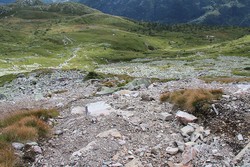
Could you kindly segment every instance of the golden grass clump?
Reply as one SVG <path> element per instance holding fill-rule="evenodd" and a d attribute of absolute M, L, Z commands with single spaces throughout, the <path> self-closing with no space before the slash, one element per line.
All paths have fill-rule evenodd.
<path fill-rule="evenodd" d="M 39 138 L 37 137 L 46 137 L 50 130 L 48 125 L 43 121 L 34 116 L 27 116 L 29 117 L 25 117 L 20 120 L 12 125 L 8 126 L 7 127 L 3 129 L 2 134 L 3 138 L 5 138 L 5 140 L 10 142 L 14 141 L 18 141 L 35 140 Z"/>
<path fill-rule="evenodd" d="M 12 148 L 11 143 L 14 142 L 24 142 L 30 140 L 35 140 L 35 141 L 42 137 L 47 137 L 50 131 L 50 129 L 49 125 L 47 125 L 45 121 L 49 118 L 55 117 L 60 114 L 57 111 L 53 109 L 48 110 L 41 109 L 37 110 L 25 111 L 19 111 L 12 114 L 7 117 L 0 120 L 0 167 L 10 167 L 14 166 L 16 158 L 14 154 L 14 150 Z"/>
<path fill-rule="evenodd" d="M 50 118 L 55 117 L 59 115 L 58 111 L 55 109 L 50 109 L 48 110 L 44 109 L 40 109 L 36 110 L 20 111 L 15 112 L 11 114 L 5 118 L 1 120 L 0 121 L 0 128 L 3 127 L 7 127 L 5 126 L 11 125 L 17 122 L 23 118 L 25 117 L 34 116 L 44 121 L 46 121 Z"/>
<path fill-rule="evenodd" d="M 184 90 L 180 90 L 172 92 L 166 92 L 161 94 L 160 96 L 160 100 L 161 102 L 165 102 L 167 101 L 172 103 L 176 106 L 184 110 L 186 110 L 190 112 L 201 111 L 209 110 L 211 101 L 217 99 L 222 95 L 223 91 L 220 89 L 186 89 Z"/>

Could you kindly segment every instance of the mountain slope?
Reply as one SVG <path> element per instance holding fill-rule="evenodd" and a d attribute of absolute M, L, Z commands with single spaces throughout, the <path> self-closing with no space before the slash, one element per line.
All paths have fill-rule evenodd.
<path fill-rule="evenodd" d="M 94 8 L 106 13 L 114 15 L 123 16 L 134 19 L 138 20 L 158 22 L 167 23 L 195 23 L 213 25 L 223 25 L 246 26 L 250 26 L 250 1 L 246 0 L 115 0 L 117 1 L 111 0 L 43 0 L 43 2 L 48 3 L 53 3 L 73 1 L 74 2 L 80 2 Z M 0 3 L 9 3 L 13 2 L 13 0 L 2 0 Z"/>
<path fill-rule="evenodd" d="M 111 0 L 79 0 L 80 2 L 92 7 L 100 10 L 104 12 L 116 15 L 124 16 L 135 19 L 140 20 L 159 22 L 170 23 L 185 23 L 190 22 L 197 23 L 201 23 L 213 25 L 233 25 L 250 26 L 250 1 L 244 0 L 216 0 L 218 1 L 211 0 L 119 0 L 115 1 Z"/>
<path fill-rule="evenodd" d="M 154 23 L 140 23 L 116 16 L 109 15 L 77 3 L 68 2 L 68 3 L 30 5 L 22 6 L 15 4 L 0 7 L 0 76 L 8 74 L 30 71 L 35 69 L 46 68 L 81 69 L 90 71 L 95 69 L 101 64 L 107 64 L 113 62 L 129 61 L 136 58 L 159 59 L 177 59 L 191 61 L 195 59 L 211 58 L 215 58 L 220 55 L 241 56 L 249 57 L 249 28 L 219 27 L 213 27 L 198 25 L 174 25 L 170 26 Z"/>

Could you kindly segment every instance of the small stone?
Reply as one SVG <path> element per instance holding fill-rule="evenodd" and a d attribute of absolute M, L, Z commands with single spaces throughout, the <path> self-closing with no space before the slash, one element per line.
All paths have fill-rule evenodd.
<path fill-rule="evenodd" d="M 185 145 L 187 147 L 191 147 L 197 144 L 194 142 L 186 142 Z"/>
<path fill-rule="evenodd" d="M 173 155 L 177 153 L 178 152 L 178 148 L 167 147 L 166 150 L 167 153 Z"/>
<path fill-rule="evenodd" d="M 143 132 L 144 130 L 144 132 L 147 131 L 149 129 L 149 125 L 144 123 L 140 124 L 140 126 Z"/>
<path fill-rule="evenodd" d="M 0 94 L 0 100 L 3 100 L 7 98 L 4 94 Z"/>
<path fill-rule="evenodd" d="M 124 166 L 120 163 L 114 163 L 116 164 L 112 164 L 111 167 L 117 167 Z"/>
<path fill-rule="evenodd" d="M 161 114 L 160 112 L 159 119 L 165 121 L 169 121 L 173 119 L 173 115 L 169 113 L 165 112 L 162 112 Z"/>
<path fill-rule="evenodd" d="M 238 140 L 243 141 L 244 139 L 242 135 L 243 134 L 238 134 L 237 136 Z"/>
<path fill-rule="evenodd" d="M 149 96 L 151 95 L 146 94 L 142 94 L 141 96 L 141 100 L 144 101 L 153 101 L 155 99 Z"/>
<path fill-rule="evenodd" d="M 186 165 L 187 164 L 191 161 L 196 157 L 198 153 L 198 149 L 197 149 L 194 147 L 187 147 L 183 153 L 182 156 L 182 164 Z"/>
<path fill-rule="evenodd" d="M 33 146 L 38 146 L 38 143 L 36 142 L 29 142 L 27 143 L 26 144 L 26 145 Z"/>
<path fill-rule="evenodd" d="M 176 114 L 176 117 L 181 123 L 186 124 L 190 123 L 196 120 L 198 120 L 196 119 L 198 118 L 193 115 L 182 111 L 178 111 Z"/>
<path fill-rule="evenodd" d="M 61 108 L 64 106 L 63 103 L 58 103 L 56 106 L 56 107 Z"/>
<path fill-rule="evenodd" d="M 17 150 L 21 150 L 24 146 L 24 144 L 15 142 L 13 144 L 12 142 L 12 147 L 16 149 Z"/>
<path fill-rule="evenodd" d="M 71 111 L 71 114 L 76 114 L 81 115 L 85 113 L 86 111 L 85 112 L 85 107 L 76 106 L 78 107 L 74 107 Z"/>
<path fill-rule="evenodd" d="M 42 150 L 41 147 L 37 146 L 33 146 L 34 152 L 40 154 L 42 154 Z"/>
<path fill-rule="evenodd" d="M 167 163 L 169 167 L 176 167 L 174 163 L 172 161 L 168 161 Z"/>
<path fill-rule="evenodd" d="M 132 160 L 126 164 L 125 163 L 125 167 L 143 167 L 142 162 L 138 159 L 136 158 Z"/>
<path fill-rule="evenodd" d="M 132 150 L 131 152 L 129 149 L 128 154 L 133 155 Z"/>
<path fill-rule="evenodd" d="M 185 148 L 185 143 L 184 142 L 176 141 L 176 145 L 178 146 L 179 151 L 183 152 Z"/>
<path fill-rule="evenodd" d="M 218 153 L 218 150 L 217 149 L 213 149 L 212 152 L 212 154 L 214 154 Z"/>
<path fill-rule="evenodd" d="M 211 131 L 209 130 L 204 130 L 204 134 L 205 136 L 209 136 L 211 133 Z"/>
<path fill-rule="evenodd" d="M 121 146 L 122 145 L 126 144 L 126 141 L 124 140 L 118 140 L 118 142 Z"/>
<path fill-rule="evenodd" d="M 107 131 L 105 131 L 97 135 L 96 137 L 105 138 L 109 137 L 110 136 L 114 137 L 115 138 L 121 138 L 122 136 L 120 132 L 116 129 L 111 129 Z"/>
<path fill-rule="evenodd" d="M 181 129 L 181 132 L 183 136 L 190 135 L 196 130 L 191 126 L 189 125 L 186 126 Z"/>
<path fill-rule="evenodd" d="M 230 95 L 222 95 L 223 98 L 229 99 L 230 97 Z"/>
<path fill-rule="evenodd" d="M 56 135 L 62 135 L 63 133 L 63 131 L 61 130 L 57 130 L 53 133 Z"/>
<path fill-rule="evenodd" d="M 202 141 L 203 139 L 203 137 L 201 133 L 195 132 L 191 135 L 191 141 L 194 142 L 200 138 Z"/>

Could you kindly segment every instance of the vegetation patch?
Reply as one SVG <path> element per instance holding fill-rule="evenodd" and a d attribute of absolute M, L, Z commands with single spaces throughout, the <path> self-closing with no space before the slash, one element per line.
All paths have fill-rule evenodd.
<path fill-rule="evenodd" d="M 178 90 L 173 92 L 166 92 L 160 95 L 160 101 L 163 102 L 170 102 L 174 104 L 175 106 L 192 113 L 195 112 L 205 112 L 210 110 L 211 108 L 211 104 L 212 100 L 215 100 L 220 98 L 223 93 L 224 92 L 220 89 L 186 89 L 182 90 Z"/>
<path fill-rule="evenodd" d="M 12 142 L 25 142 L 29 140 L 36 141 L 41 138 L 44 138 L 49 136 L 50 132 L 50 128 L 48 124 L 46 124 L 46 121 L 50 118 L 58 116 L 60 114 L 55 109 L 51 109 L 47 110 L 43 109 L 38 109 L 40 110 L 22 111 L 18 111 L 0 120 L 0 166 L 8 167 L 10 166 L 14 166 L 16 158 L 14 154 L 14 151 L 11 145 Z"/>
<path fill-rule="evenodd" d="M 101 79 L 104 77 L 102 75 L 92 71 L 90 72 L 85 76 L 84 80 L 97 79 Z"/>

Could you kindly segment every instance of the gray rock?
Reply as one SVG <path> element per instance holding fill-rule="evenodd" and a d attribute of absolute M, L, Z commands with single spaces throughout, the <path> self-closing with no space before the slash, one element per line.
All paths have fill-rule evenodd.
<path fill-rule="evenodd" d="M 72 107 L 71 114 L 77 114 L 81 115 L 86 113 L 85 108 L 86 107 L 82 107 L 78 106 L 73 108 Z"/>
<path fill-rule="evenodd" d="M 146 94 L 142 94 L 141 96 L 141 100 L 144 101 L 151 101 L 155 100 L 155 99 L 151 97 L 152 96 Z"/>
<path fill-rule="evenodd" d="M 177 153 L 179 149 L 177 148 L 167 147 L 166 150 L 167 153 L 171 155 L 173 155 Z"/>
<path fill-rule="evenodd" d="M 194 142 L 200 138 L 202 141 L 203 139 L 203 135 L 202 134 L 198 132 L 193 132 L 195 133 L 192 133 L 191 137 L 191 141 Z"/>
<path fill-rule="evenodd" d="M 176 114 L 176 118 L 181 122 L 184 124 L 187 124 L 192 122 L 196 120 L 198 120 L 196 119 L 198 118 L 193 115 L 186 112 L 180 111 L 179 110 Z"/>
<path fill-rule="evenodd" d="M 238 140 L 242 141 L 243 140 L 245 139 L 243 138 L 242 134 L 238 134 L 237 136 Z"/>
<path fill-rule="evenodd" d="M 96 95 L 106 95 L 111 94 L 118 90 L 120 88 L 113 87 L 109 88 L 111 87 L 102 87 L 101 91 L 96 93 Z"/>
<path fill-rule="evenodd" d="M 29 142 L 27 143 L 26 144 L 26 145 L 33 146 L 38 146 L 38 143 L 36 142 Z"/>
<path fill-rule="evenodd" d="M 96 137 L 103 138 L 109 138 L 107 137 L 111 136 L 115 138 L 121 138 L 122 136 L 120 132 L 116 129 L 111 129 L 107 131 L 105 131 L 97 135 Z"/>
<path fill-rule="evenodd" d="M 125 140 L 118 140 L 119 145 L 123 145 L 127 143 L 126 142 Z"/>
<path fill-rule="evenodd" d="M 93 141 L 91 142 L 86 146 L 79 150 L 73 153 L 70 158 L 71 160 L 79 156 L 81 156 L 87 152 L 93 149 L 96 145 L 97 144 L 96 141 Z"/>
<path fill-rule="evenodd" d="M 24 146 L 24 144 L 15 142 L 13 144 L 12 142 L 12 147 L 17 150 L 21 150 Z"/>
<path fill-rule="evenodd" d="M 165 112 L 163 112 L 159 114 L 159 119 L 165 121 L 169 121 L 173 119 L 173 115 L 169 113 Z"/>
<path fill-rule="evenodd" d="M 34 152 L 40 154 L 42 154 L 42 150 L 41 147 L 37 146 L 33 146 Z"/>
<path fill-rule="evenodd" d="M 195 130 L 192 126 L 188 125 L 184 127 L 181 129 L 182 136 L 183 135 L 184 136 L 191 135 Z"/>
<path fill-rule="evenodd" d="M 145 88 L 143 87 L 147 88 L 151 83 L 150 82 L 150 80 L 146 79 L 141 78 L 143 79 L 135 79 L 127 84 L 127 85 L 124 86 L 125 89 L 134 90 L 140 89 L 141 88 Z"/>
<path fill-rule="evenodd" d="M 0 94 L 0 100 L 3 100 L 7 98 L 4 94 Z"/>
<path fill-rule="evenodd" d="M 138 159 L 136 158 L 132 160 L 126 164 L 125 163 L 125 167 L 143 167 L 142 162 Z"/>
<path fill-rule="evenodd" d="M 110 113 L 115 111 L 110 105 L 103 101 L 98 101 L 100 102 L 91 103 L 86 105 L 86 113 L 91 116 L 109 115 Z"/>
<path fill-rule="evenodd" d="M 178 146 L 179 151 L 183 152 L 185 149 L 185 143 L 184 142 L 176 141 L 176 145 Z"/>
<path fill-rule="evenodd" d="M 112 164 L 111 167 L 119 167 L 124 166 L 120 163 L 114 163 L 116 164 Z"/>
<path fill-rule="evenodd" d="M 61 130 L 57 130 L 53 133 L 56 135 L 62 135 L 63 133 L 63 131 Z"/>
<path fill-rule="evenodd" d="M 140 126 L 142 130 L 143 131 L 147 131 L 149 129 L 149 125 L 144 123 L 141 123 Z"/>

